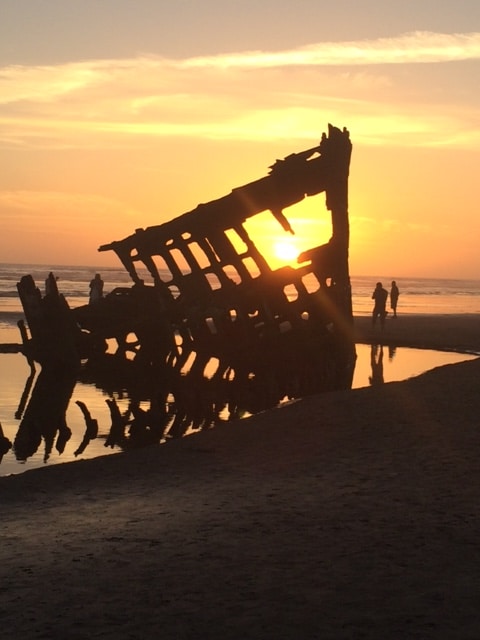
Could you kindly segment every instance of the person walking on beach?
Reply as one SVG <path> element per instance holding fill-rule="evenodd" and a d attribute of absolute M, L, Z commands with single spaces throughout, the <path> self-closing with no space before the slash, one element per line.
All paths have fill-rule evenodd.
<path fill-rule="evenodd" d="M 375 327 L 377 318 L 380 318 L 380 323 L 382 330 L 384 327 L 385 319 L 387 314 L 386 307 L 387 300 L 388 296 L 388 292 L 383 286 L 381 282 L 377 282 L 376 287 L 372 295 L 372 299 L 374 300 L 374 307 L 372 315 L 372 326 Z"/>
<path fill-rule="evenodd" d="M 391 308 L 393 312 L 393 318 L 397 318 L 397 307 L 399 295 L 399 290 L 396 281 L 392 281 L 391 285 L 390 298 Z"/>
<path fill-rule="evenodd" d="M 104 283 L 101 278 L 100 274 L 97 273 L 93 279 L 91 280 L 89 285 L 90 287 L 89 304 L 92 304 L 103 298 L 103 291 Z"/>

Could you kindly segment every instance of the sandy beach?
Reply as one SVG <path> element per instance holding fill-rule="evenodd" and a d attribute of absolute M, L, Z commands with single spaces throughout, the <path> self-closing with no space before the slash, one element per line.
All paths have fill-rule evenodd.
<path fill-rule="evenodd" d="M 0 555 L 0 607 L 3 639 L 86 639 L 295 639 L 475 639 L 480 637 L 480 544 L 479 540 L 480 358 L 436 369 L 411 380 L 312 397 L 158 447 L 35 470 L 0 479 L 2 521 Z M 424 316 L 389 318 L 385 331 L 372 333 L 369 318 L 356 318 L 357 341 L 480 352 L 480 318 L 476 316 Z"/>
<path fill-rule="evenodd" d="M 372 328 L 370 316 L 357 316 L 354 323 L 355 331 L 355 339 L 357 343 L 381 343 L 385 345 L 392 344 L 398 347 L 412 347 L 426 349 L 451 350 L 467 353 L 471 352 L 480 353 L 480 316 L 476 314 L 444 314 L 432 315 L 427 314 L 415 314 L 399 315 L 397 319 L 387 317 L 384 332 L 378 327 Z"/>

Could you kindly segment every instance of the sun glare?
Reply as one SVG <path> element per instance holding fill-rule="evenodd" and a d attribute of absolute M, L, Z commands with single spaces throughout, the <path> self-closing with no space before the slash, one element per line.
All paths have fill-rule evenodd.
<path fill-rule="evenodd" d="M 294 239 L 290 239 L 286 238 L 279 241 L 274 244 L 274 252 L 275 256 L 278 260 L 282 262 L 287 263 L 295 262 L 299 254 L 299 252 L 296 246 Z"/>
<path fill-rule="evenodd" d="M 274 270 L 288 266 L 299 268 L 297 261 L 298 255 L 305 250 L 321 245 L 328 241 L 331 235 L 331 221 L 328 212 L 324 214 L 325 206 L 323 194 L 307 198 L 285 209 L 283 213 L 291 225 L 295 235 L 290 234 L 282 228 L 278 220 L 267 210 L 249 218 L 244 223 L 246 232 L 265 258 L 270 268 Z"/>

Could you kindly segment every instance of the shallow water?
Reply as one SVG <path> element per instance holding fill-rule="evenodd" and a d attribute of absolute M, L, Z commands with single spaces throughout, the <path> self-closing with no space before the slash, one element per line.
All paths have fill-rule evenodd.
<path fill-rule="evenodd" d="M 68 406 L 66 417 L 66 423 L 72 433 L 62 453 L 56 450 L 54 442 L 50 453 L 46 452 L 47 445 L 43 439 L 35 454 L 24 461 L 17 460 L 12 449 L 4 455 L 0 465 L 0 475 L 7 475 L 24 471 L 42 466 L 117 453 L 122 450 L 118 447 L 111 448 L 105 446 L 112 421 L 109 409 L 105 401 L 110 396 L 93 385 L 77 382 Z M 358 388 L 406 379 L 420 374 L 435 367 L 471 359 L 476 356 L 455 353 L 405 348 L 371 347 L 367 345 L 357 345 L 357 361 L 352 388 Z M 38 373 L 30 379 L 31 387 L 28 386 L 30 369 L 24 357 L 19 354 L 0 354 L 0 422 L 5 436 L 13 443 L 21 420 L 15 417 L 22 400 L 22 396 L 31 391 Z M 92 440 L 84 452 L 76 458 L 75 452 L 80 445 L 85 431 L 85 423 L 83 415 L 76 403 L 77 399 L 84 402 L 99 425 L 98 437 Z M 121 412 L 128 408 L 128 398 L 115 396 Z"/>
<path fill-rule="evenodd" d="M 478 356 L 458 353 L 410 348 L 382 347 L 378 346 L 373 348 L 364 344 L 356 346 L 357 358 L 352 388 L 358 388 L 391 382 L 405 380 L 419 375 L 434 368 L 473 359 Z"/>
<path fill-rule="evenodd" d="M 93 385 L 76 382 L 66 413 L 66 423 L 72 434 L 61 454 L 53 441 L 51 451 L 46 453 L 46 443 L 42 441 L 36 452 L 23 461 L 17 461 L 12 450 L 6 453 L 0 463 L 0 475 L 19 472 L 48 464 L 52 464 L 120 452 L 119 447 L 111 448 L 105 445 L 113 421 L 106 401 L 111 397 Z M 93 267 L 83 267 L 27 265 L 2 265 L 0 267 L 0 343 L 19 343 L 21 339 L 16 323 L 23 315 L 16 285 L 22 275 L 30 273 L 41 288 L 48 273 L 52 269 L 59 278 L 60 288 L 72 308 L 87 303 L 90 279 L 97 270 Z M 438 366 L 470 359 L 468 355 L 403 348 L 393 350 L 379 347 L 372 352 L 369 346 L 357 345 L 358 356 L 353 383 L 354 388 L 376 385 L 411 377 Z M 399 279 L 400 292 L 399 313 L 480 313 L 480 280 Z M 0 354 L 0 422 L 6 437 L 13 443 L 21 422 L 19 410 L 23 394 L 28 401 L 37 377 L 31 379 L 31 388 L 26 387 L 30 372 L 26 360 L 20 354 Z M 394 277 L 352 277 L 352 300 L 355 315 L 369 315 L 371 311 L 371 294 L 376 281 L 382 281 L 386 287 Z M 85 420 L 75 401 L 83 401 L 99 424 L 99 436 L 90 442 L 84 452 L 74 457 L 85 431 Z M 130 278 L 123 268 L 111 268 L 101 270 L 107 292 L 117 287 L 130 285 Z M 121 412 L 127 411 L 129 400 L 116 394 L 115 398 Z M 197 404 L 203 405 L 204 394 L 195 387 Z M 46 411 L 50 426 L 54 412 Z M 55 392 L 46 394 L 55 403 Z M 225 418 L 226 409 L 219 415 Z M 46 421 L 45 416 L 41 421 L 43 426 Z M 39 420 L 36 413 L 33 422 Z"/>

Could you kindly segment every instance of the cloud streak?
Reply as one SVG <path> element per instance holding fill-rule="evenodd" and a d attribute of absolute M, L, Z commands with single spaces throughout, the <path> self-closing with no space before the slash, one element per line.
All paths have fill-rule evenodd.
<path fill-rule="evenodd" d="M 438 81 L 419 75 L 422 63 L 469 62 L 480 59 L 480 33 L 450 34 L 417 32 L 391 38 L 353 42 L 320 43 L 280 52 L 248 52 L 175 60 L 146 55 L 126 60 L 93 60 L 53 66 L 11 66 L 0 69 L 0 144 L 5 148 L 94 148 L 99 145 L 110 148 L 137 146 L 155 138 L 189 137 L 226 140 L 244 140 L 315 139 L 318 135 L 320 113 L 330 120 L 357 130 L 356 139 L 367 144 L 395 143 L 412 144 L 477 145 L 479 136 L 477 131 L 479 95 L 474 82 L 464 83 L 463 96 L 438 95 Z M 453 70 L 446 64 L 445 75 Z"/>
<path fill-rule="evenodd" d="M 423 31 L 418 31 L 391 38 L 383 38 L 369 41 L 333 42 L 319 43 L 281 52 L 250 52 L 217 56 L 196 58 L 184 61 L 180 66 L 187 67 L 251 68 L 284 66 L 325 65 L 368 65 L 387 64 L 432 63 L 480 59 L 480 32 L 475 32 L 464 34 L 441 34 Z"/>

